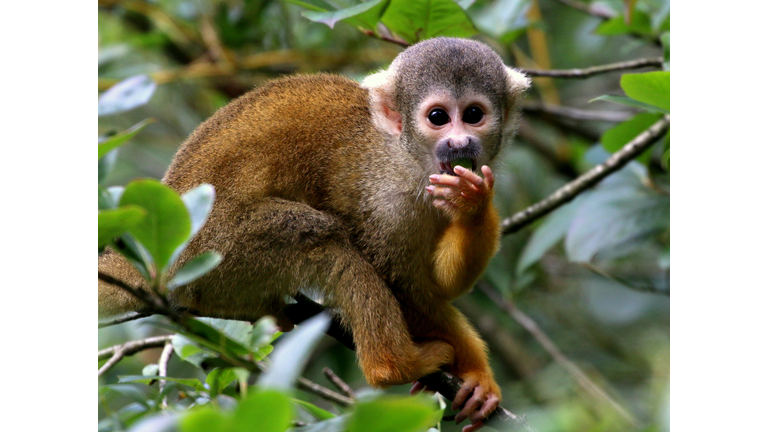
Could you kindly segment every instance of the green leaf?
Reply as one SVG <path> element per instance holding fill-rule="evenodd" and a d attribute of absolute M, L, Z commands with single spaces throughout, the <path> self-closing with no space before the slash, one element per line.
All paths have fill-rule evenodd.
<path fill-rule="evenodd" d="M 472 14 L 472 18 L 475 25 L 482 33 L 490 35 L 497 39 L 506 43 L 511 43 L 518 38 L 525 34 L 529 25 L 528 16 L 528 12 L 531 6 L 530 0 L 501 0 L 489 3 L 487 6 L 481 6 Z M 466 10 L 460 1 L 459 5 Z"/>
<path fill-rule="evenodd" d="M 583 195 L 582 201 L 566 236 L 565 249 L 569 260 L 575 262 L 589 262 L 599 253 L 609 253 L 614 258 L 633 249 L 621 247 L 650 238 L 658 233 L 669 229 L 669 196 L 661 195 L 646 186 L 643 179 L 646 171 L 639 163 L 633 163 L 608 177 L 591 192 Z"/>
<path fill-rule="evenodd" d="M 178 432 L 177 426 L 179 418 L 178 414 L 171 412 L 163 412 L 148 416 L 143 418 L 130 427 L 127 432 Z"/>
<path fill-rule="evenodd" d="M 670 110 L 670 71 L 655 71 L 651 72 L 632 74 L 624 74 L 621 78 L 620 84 L 622 88 L 628 96 L 638 101 L 652 105 L 661 109 L 668 114 Z"/>
<path fill-rule="evenodd" d="M 231 430 L 232 422 L 230 418 L 209 405 L 188 410 L 179 422 L 179 427 L 182 432 L 227 432 Z"/>
<path fill-rule="evenodd" d="M 104 157 L 99 158 L 98 163 L 98 183 L 101 184 L 113 170 L 116 163 L 119 151 L 117 149 L 107 153 Z"/>
<path fill-rule="evenodd" d="M 184 264 L 167 284 L 167 288 L 171 290 L 189 283 L 206 274 L 220 263 L 223 258 L 220 253 L 208 251 L 196 257 Z"/>
<path fill-rule="evenodd" d="M 143 375 L 139 376 L 135 375 L 131 375 L 127 376 L 120 376 L 118 383 L 127 383 L 136 382 L 145 384 L 149 384 L 149 382 L 160 379 L 172 382 L 192 388 L 198 391 L 204 391 L 206 390 L 203 384 L 198 379 L 188 378 L 160 377 L 156 375 Z"/>
<path fill-rule="evenodd" d="M 318 407 L 316 405 L 297 399 L 292 398 L 291 401 L 305 410 L 314 417 L 319 420 L 326 420 L 337 416 L 328 411 Z"/>
<path fill-rule="evenodd" d="M 237 379 L 237 376 L 232 368 L 215 368 L 209 372 L 206 378 L 206 383 L 209 387 L 211 396 L 221 393 L 226 387 Z"/>
<path fill-rule="evenodd" d="M 452 0 L 391 0 L 390 4 L 380 21 L 390 30 L 411 44 L 422 40 L 439 36 L 468 37 L 475 35 L 477 31 L 464 10 Z"/>
<path fill-rule="evenodd" d="M 261 374 L 256 384 L 265 388 L 290 389 L 308 361 L 311 351 L 320 340 L 330 324 L 331 319 L 327 313 L 321 313 L 303 323 L 290 333 L 286 334 L 277 346 L 271 358 L 272 362 L 271 368 L 266 372 Z"/>
<path fill-rule="evenodd" d="M 99 248 L 103 247 L 110 243 L 114 238 L 118 237 L 128 230 L 137 226 L 147 216 L 147 210 L 135 205 L 127 205 L 116 209 L 106 210 L 100 210 L 98 214 L 98 243 Z"/>
<path fill-rule="evenodd" d="M 190 215 L 191 225 L 191 230 L 187 240 L 177 247 L 170 259 L 170 262 L 175 262 L 195 235 L 197 234 L 204 224 L 212 210 L 215 198 L 215 191 L 213 186 L 209 184 L 204 183 L 184 193 L 181 198 Z"/>
<path fill-rule="evenodd" d="M 157 180 L 136 180 L 127 185 L 120 201 L 120 205 L 136 205 L 147 210 L 147 216 L 130 229 L 130 233 L 144 246 L 151 255 L 157 267 L 158 272 L 163 272 L 169 263 L 169 259 L 177 247 L 188 239 L 191 231 L 191 224 L 188 211 L 178 194 L 172 189 Z"/>
<path fill-rule="evenodd" d="M 276 333 L 281 334 L 281 333 L 277 331 L 277 327 L 275 319 L 270 316 L 264 316 L 255 323 L 253 324 L 251 332 L 250 340 L 248 344 L 252 349 L 258 349 L 268 345 L 276 338 Z"/>
<path fill-rule="evenodd" d="M 108 385 L 99 388 L 99 394 L 106 394 L 113 392 L 120 394 L 122 396 L 132 400 L 147 408 L 149 407 L 147 397 L 144 391 L 140 390 L 136 385 L 130 384 L 114 384 Z"/>
<path fill-rule="evenodd" d="M 667 113 L 669 112 L 651 105 L 623 96 L 603 95 L 588 101 L 591 102 L 601 100 L 620 104 L 636 108 L 639 108 L 650 112 L 663 113 Z"/>
<path fill-rule="evenodd" d="M 601 142 L 604 148 L 609 152 L 613 153 L 621 148 L 638 135 L 647 129 L 661 117 L 661 114 L 655 113 L 641 113 L 631 119 L 617 125 L 606 131 L 601 138 Z M 635 160 L 642 163 L 646 163 L 650 160 L 651 152 L 649 148 Z"/>
<path fill-rule="evenodd" d="M 159 372 L 159 365 L 157 364 L 149 364 L 144 367 L 142 371 L 142 375 L 145 376 L 158 376 Z"/>
<path fill-rule="evenodd" d="M 563 239 L 578 208 L 578 199 L 573 202 L 565 205 L 548 216 L 544 221 L 536 230 L 530 238 L 523 251 L 517 267 L 517 274 L 521 275 L 524 271 L 537 262 L 543 257 L 545 253 Z"/>
<path fill-rule="evenodd" d="M 650 17 L 645 13 L 639 10 L 634 10 L 631 23 L 628 26 L 623 15 L 622 15 L 606 20 L 597 27 L 594 33 L 601 35 L 618 35 L 630 33 L 636 33 L 649 35 L 653 34 L 653 31 Z"/>
<path fill-rule="evenodd" d="M 439 421 L 442 415 L 442 411 L 436 408 L 434 402 L 425 397 L 389 397 L 385 396 L 370 402 L 363 402 L 358 404 L 348 423 L 348 432 L 388 432 L 392 431 L 405 432 L 415 432 L 425 430 Z"/>
<path fill-rule="evenodd" d="M 125 131 L 111 136 L 105 140 L 99 143 L 98 147 L 99 159 L 105 156 L 109 152 L 119 147 L 135 136 L 137 133 L 149 124 L 153 123 L 155 120 L 151 118 L 144 120 Z"/>
<path fill-rule="evenodd" d="M 380 5 L 384 6 L 386 5 L 381 3 L 385 0 L 371 0 L 357 5 L 342 9 L 326 11 L 305 11 L 301 14 L 312 21 L 322 23 L 327 25 L 332 29 L 337 22 L 344 20 L 353 25 L 371 30 L 375 28 L 376 23 L 381 15 L 381 8 L 377 8 L 379 13 L 373 15 L 375 22 L 371 22 L 371 20 L 356 20 L 360 23 L 356 23 L 351 18 L 357 17 L 370 10 L 375 8 Z"/>
<path fill-rule="evenodd" d="M 264 432 L 283 432 L 290 426 L 293 415 L 293 408 L 289 399 L 286 395 L 281 392 L 273 390 L 262 390 L 248 395 L 248 397 L 241 401 L 234 415 L 231 432 L 251 432 L 255 431 Z"/>
<path fill-rule="evenodd" d="M 670 68 L 670 32 L 665 32 L 659 38 L 664 48 L 664 69 L 668 71 Z"/>
<path fill-rule="evenodd" d="M 126 79 L 116 84 L 99 96 L 98 107 L 98 116 L 106 116 L 128 111 L 148 103 L 156 88 L 156 84 L 147 75 L 138 75 Z"/>

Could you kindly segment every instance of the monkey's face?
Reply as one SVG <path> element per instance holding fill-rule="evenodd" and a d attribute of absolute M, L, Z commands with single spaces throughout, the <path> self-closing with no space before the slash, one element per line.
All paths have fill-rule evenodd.
<path fill-rule="evenodd" d="M 418 106 L 415 113 L 415 129 L 427 151 L 434 158 L 429 164 L 430 171 L 455 175 L 453 168 L 458 164 L 475 171 L 481 166 L 488 163 L 490 158 L 496 151 L 488 151 L 496 147 L 500 139 L 501 131 L 499 119 L 500 115 L 494 108 L 494 104 L 484 95 L 475 93 L 467 93 L 458 98 L 446 92 L 433 94 L 422 101 Z"/>

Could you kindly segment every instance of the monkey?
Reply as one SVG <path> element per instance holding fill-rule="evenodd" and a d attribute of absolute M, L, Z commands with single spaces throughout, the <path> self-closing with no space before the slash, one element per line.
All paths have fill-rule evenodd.
<path fill-rule="evenodd" d="M 437 38 L 419 42 L 402 51 L 387 68 L 368 76 L 360 83 L 336 74 L 295 75 L 278 78 L 239 97 L 201 124 L 180 147 L 162 181 L 181 194 L 204 182 L 213 185 L 217 194 L 210 217 L 177 261 L 175 268 L 202 252 L 213 250 L 224 256 L 220 265 L 199 279 L 168 294 L 172 305 L 209 316 L 255 320 L 264 315 L 274 315 L 281 326 L 292 326 L 282 312 L 287 297 L 304 290 L 319 293 L 353 335 L 360 368 L 371 387 L 384 387 L 411 382 L 442 368 L 465 381 L 453 402 L 457 423 L 470 418 L 466 431 L 476 430 L 500 402 L 501 394 L 488 361 L 486 345 L 466 318 L 450 302 L 472 287 L 500 246 L 500 218 L 492 202 L 494 179 L 491 163 L 516 130 L 523 93 L 529 86 L 529 78 L 504 63 L 488 45 L 469 39 Z M 146 310 L 146 305 L 115 287 L 99 281 L 99 313 L 101 318 Z M 99 271 L 135 286 L 149 289 L 138 272 L 116 252 L 109 250 L 99 257 Z"/>

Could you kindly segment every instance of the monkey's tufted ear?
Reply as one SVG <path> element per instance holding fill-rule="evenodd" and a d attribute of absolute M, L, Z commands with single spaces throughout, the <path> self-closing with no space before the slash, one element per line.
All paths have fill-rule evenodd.
<path fill-rule="evenodd" d="M 362 87 L 368 90 L 373 120 L 375 125 L 384 132 L 395 136 L 399 136 L 402 130 L 402 115 L 395 109 L 394 98 L 394 85 L 392 81 L 392 66 L 390 69 L 381 71 L 365 78 L 361 84 Z"/>
<path fill-rule="evenodd" d="M 506 67 L 507 77 L 507 90 L 506 113 L 504 123 L 504 133 L 512 134 L 516 131 L 520 116 L 519 113 L 524 97 L 524 93 L 530 86 L 531 81 L 527 76 L 515 69 L 510 67 Z"/>

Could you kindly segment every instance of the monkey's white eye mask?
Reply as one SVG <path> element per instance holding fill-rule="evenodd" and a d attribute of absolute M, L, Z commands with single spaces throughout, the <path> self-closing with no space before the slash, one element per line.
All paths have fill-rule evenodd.
<path fill-rule="evenodd" d="M 447 92 L 440 92 L 430 96 L 420 103 L 416 113 L 417 130 L 430 143 L 435 162 L 441 173 L 455 175 L 454 167 L 459 165 L 476 172 L 484 155 L 484 139 L 493 134 L 497 127 L 491 102 L 486 96 L 478 94 L 467 94 L 457 99 Z"/>

